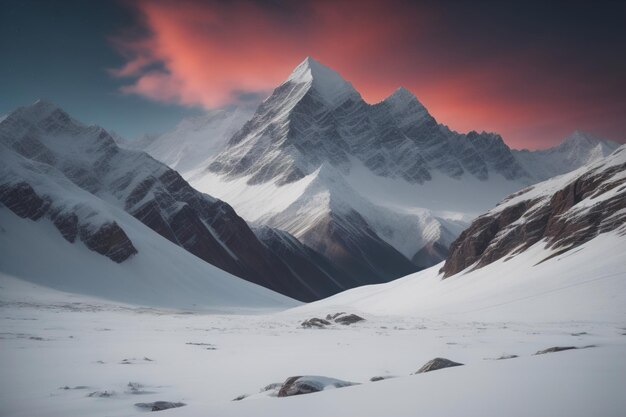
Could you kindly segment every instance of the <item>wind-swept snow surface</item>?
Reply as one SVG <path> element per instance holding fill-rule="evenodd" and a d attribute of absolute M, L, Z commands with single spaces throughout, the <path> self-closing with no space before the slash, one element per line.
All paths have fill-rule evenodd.
<path fill-rule="evenodd" d="M 366 416 L 506 416 L 585 417 L 592 415 L 621 417 L 626 409 L 623 387 L 626 383 L 625 266 L 615 256 L 624 251 L 624 244 L 615 235 L 595 238 L 575 256 L 553 258 L 535 267 L 525 263 L 542 257 L 531 251 L 508 269 L 496 264 L 457 278 L 436 279 L 436 267 L 392 283 L 352 290 L 325 301 L 271 315 L 222 315 L 140 308 L 57 292 L 0 274 L 0 367 L 0 414 L 14 417 L 47 416 L 141 416 L 145 412 L 134 404 L 164 401 L 187 404 L 167 411 L 167 415 L 185 417 L 202 415 L 278 417 L 330 415 L 340 417 Z M 299 375 L 316 375 L 360 384 L 287 398 L 276 397 L 275 385 Z M 304 319 L 342 311 L 357 312 L 366 320 L 348 326 L 336 325 L 323 329 L 305 329 L 299 325 Z M 465 365 L 412 375 L 426 363 L 439 356 Z M 587 265 L 607 246 L 614 250 L 601 253 L 608 261 L 595 269 Z M 553 347 L 581 348 L 540 355 L 534 353 Z"/>

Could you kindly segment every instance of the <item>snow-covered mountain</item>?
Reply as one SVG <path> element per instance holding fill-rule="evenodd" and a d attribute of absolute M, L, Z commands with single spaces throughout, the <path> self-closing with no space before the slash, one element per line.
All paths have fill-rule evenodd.
<path fill-rule="evenodd" d="M 520 163 L 532 176 L 538 180 L 543 180 L 572 171 L 577 168 L 604 158 L 610 154 L 619 147 L 618 143 L 611 141 L 598 138 L 588 133 L 575 131 L 557 146 L 543 150 L 530 151 L 526 150 L 513 150 L 513 154 Z"/>
<path fill-rule="evenodd" d="M 203 115 L 183 119 L 173 130 L 160 135 L 146 135 L 134 141 L 125 141 L 119 145 L 131 149 L 145 151 L 184 176 L 190 171 L 195 169 L 199 166 L 208 165 L 212 157 L 223 150 L 231 136 L 241 128 L 245 122 L 251 118 L 255 108 L 248 106 L 241 106 L 212 110 Z"/>
<path fill-rule="evenodd" d="M 529 320 L 533 321 L 568 320 L 623 320 L 626 310 L 626 144 L 607 157 L 575 171 L 538 184 L 512 195 L 496 207 L 478 218 L 452 245 L 445 263 L 389 283 L 357 288 L 300 308 L 304 311 L 360 311 L 376 314 L 446 315 L 466 319 L 470 316 L 477 320 Z"/>
<path fill-rule="evenodd" d="M 347 174 L 352 166 L 351 158 L 355 158 L 377 175 L 403 179 L 411 183 L 422 183 L 431 179 L 436 171 L 458 179 L 465 174 L 484 180 L 497 173 L 509 179 L 521 178 L 527 175 L 517 163 L 499 136 L 487 133 L 464 135 L 457 134 L 440 126 L 410 92 L 402 88 L 380 103 L 371 106 L 365 102 L 351 84 L 334 71 L 310 58 L 306 58 L 257 110 L 254 116 L 229 142 L 227 148 L 216 157 L 208 170 L 233 178 L 247 176 L 249 185 L 272 181 L 280 185 L 297 181 L 317 170 L 321 164 L 327 163 Z"/>
<path fill-rule="evenodd" d="M 589 138 L 583 145 L 569 146 L 570 140 L 550 151 L 512 151 L 497 134 L 472 132 L 459 134 L 438 123 L 412 93 L 401 87 L 382 102 L 371 105 L 365 102 L 351 84 L 334 71 L 307 57 L 244 124 L 242 118 L 219 118 L 190 134 L 192 121 L 182 122 L 181 127 L 152 141 L 159 146 L 136 144 L 158 159 L 183 169 L 183 175 L 194 187 L 229 202 L 247 221 L 286 230 L 303 243 L 326 256 L 346 273 L 361 283 L 381 282 L 434 264 L 445 258 L 448 246 L 475 216 L 492 207 L 505 196 L 528 185 L 572 169 L 606 155 L 618 145 Z M 231 135 L 232 130 L 238 123 L 244 125 Z M 179 163 L 194 160 L 198 163 Z"/>
<path fill-rule="evenodd" d="M 195 190 L 175 171 L 145 153 L 119 148 L 105 130 L 96 126 L 85 126 L 51 103 L 39 101 L 31 106 L 17 109 L 0 123 L 0 145 L 2 149 L 2 165 L 0 172 L 0 203 L 22 218 L 51 221 L 65 239 L 72 243 L 80 241 L 90 249 L 103 255 L 118 263 L 128 262 L 139 250 L 118 219 L 119 210 L 126 212 L 171 242 L 219 268 L 250 281 L 302 300 L 318 299 L 344 289 L 335 281 L 343 275 L 334 269 L 323 257 L 293 239 L 261 240 L 228 204 Z M 282 250 L 290 250 L 291 257 L 283 259 L 277 255 Z"/>

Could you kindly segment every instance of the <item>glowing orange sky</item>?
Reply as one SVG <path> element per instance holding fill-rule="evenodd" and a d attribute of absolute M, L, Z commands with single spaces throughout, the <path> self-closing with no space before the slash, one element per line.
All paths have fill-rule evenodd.
<path fill-rule="evenodd" d="M 128 77 L 129 83 L 122 90 L 161 101 L 212 108 L 240 101 L 248 94 L 267 95 L 288 76 L 292 69 L 308 55 L 338 71 L 356 87 L 368 103 L 381 100 L 401 85 L 412 91 L 438 121 L 460 131 L 483 130 L 499 132 L 512 147 L 540 148 L 554 144 L 577 128 L 623 141 L 621 136 L 626 130 L 624 97 L 616 92 L 625 85 L 623 77 L 593 72 L 595 68 L 571 61 L 578 51 L 570 46 L 535 38 L 525 41 L 523 31 L 497 38 L 502 29 L 494 28 L 493 33 L 465 28 L 462 19 L 432 5 L 417 7 L 407 2 L 341 2 L 319 1 L 288 7 L 269 6 L 247 1 L 225 2 L 164 1 L 141 1 L 135 4 L 143 35 L 117 35 L 113 42 L 127 59 L 125 66 L 112 71 L 115 76 Z M 481 24 L 469 16 L 466 25 Z"/>

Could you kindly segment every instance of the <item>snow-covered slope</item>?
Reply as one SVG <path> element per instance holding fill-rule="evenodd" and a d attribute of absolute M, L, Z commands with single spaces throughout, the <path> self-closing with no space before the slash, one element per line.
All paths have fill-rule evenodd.
<path fill-rule="evenodd" d="M 50 220 L 45 219 L 35 222 L 21 218 L 5 207 L 0 207 L 0 272 L 47 287 L 74 293 L 83 294 L 136 305 L 222 311 L 267 308 L 279 309 L 297 305 L 297 301 L 232 275 L 205 262 L 162 237 L 128 214 L 100 201 L 91 202 L 114 217 L 117 223 L 125 232 L 138 253 L 119 265 L 90 250 L 81 242 L 71 243 L 64 239 Z"/>
<path fill-rule="evenodd" d="M 626 238 L 615 233 L 606 233 L 580 246 L 575 250 L 548 258 L 556 252 L 545 248 L 543 243 L 539 243 L 508 260 L 500 259 L 480 269 L 465 273 L 456 274 L 442 280 L 441 264 L 388 283 L 362 287 L 347 291 L 324 300 L 301 307 L 305 311 L 358 311 L 376 314 L 434 316 L 439 317 L 446 316 L 474 320 L 519 321 L 604 320 L 623 322 L 626 318 Z"/>
<path fill-rule="evenodd" d="M 85 126 L 51 103 L 40 101 L 31 106 L 18 109 L 0 123 L 0 140 L 2 164 L 0 174 L 0 202 L 21 217 L 36 220 L 49 219 L 68 242 L 80 241 L 93 250 L 117 262 L 124 262 L 138 252 L 115 216 L 103 208 L 105 203 L 128 213 L 162 236 L 211 264 L 250 281 L 303 300 L 316 299 L 339 291 L 332 279 L 316 264 L 319 256 L 307 257 L 310 252 L 302 248 L 294 253 L 291 262 L 298 264 L 300 273 L 320 277 L 315 280 L 305 279 L 276 254 L 277 248 L 262 242 L 228 204 L 195 190 L 176 172 L 142 152 L 119 148 L 105 130 L 96 126 Z"/>
<path fill-rule="evenodd" d="M 362 314 L 366 320 L 350 326 L 332 326 L 326 329 L 304 329 L 299 325 L 304 319 L 341 311 L 322 307 L 314 311 L 290 310 L 269 315 L 207 314 L 139 308 L 51 290 L 0 274 L 0 367 L 0 415 L 16 417 L 92 416 L 97 417 L 145 416 L 147 411 L 134 404 L 161 401 L 181 402 L 187 405 L 155 414 L 179 417 L 216 416 L 265 417 L 320 416 L 355 417 L 473 416 L 488 417 L 587 417 L 591 415 L 622 417 L 626 402 L 622 393 L 626 380 L 624 318 L 606 307 L 593 311 L 586 305 L 559 304 L 573 291 L 597 296 L 600 283 L 581 285 L 543 295 L 551 304 L 550 309 L 535 311 L 537 298 L 526 299 L 526 310 L 514 308 L 524 301 L 505 304 L 488 317 L 459 309 L 455 316 L 420 314 L 419 305 L 413 306 L 418 315 L 393 316 L 394 306 L 388 301 L 390 314 Z M 317 380 L 333 378 L 360 384 L 348 387 L 284 398 L 271 396 L 272 390 L 261 392 L 262 388 L 297 375 L 318 375 Z M 414 375 L 423 364 L 439 356 L 465 365 Z M 555 346 L 591 346 L 596 347 L 539 355 L 534 352 Z M 438 300 L 424 297 L 421 302 L 427 312 Z M 407 299 L 416 287 L 404 285 Z M 381 308 L 375 298 L 371 309 Z M 369 380 L 374 377 L 386 378 L 375 383 Z M 241 402 L 232 399 L 248 395 Z M 564 319 L 554 322 L 557 313 Z"/>
<path fill-rule="evenodd" d="M 512 195 L 495 208 L 478 218 L 451 246 L 451 252 L 445 263 L 386 284 L 358 288 L 301 308 L 305 310 L 348 308 L 374 313 L 395 314 L 443 314 L 486 319 L 587 320 L 601 319 L 624 320 L 626 316 L 626 144 L 608 157 L 568 174 L 544 182 Z"/>
<path fill-rule="evenodd" d="M 208 165 L 213 157 L 224 149 L 231 136 L 243 126 L 245 122 L 251 118 L 255 108 L 242 106 L 213 110 L 206 113 L 208 114 L 183 119 L 173 130 L 160 135 L 146 135 L 134 141 L 125 141 L 122 146 L 132 149 L 145 151 L 158 160 L 166 164 L 184 176 L 191 170 L 197 169 L 198 166 Z"/>

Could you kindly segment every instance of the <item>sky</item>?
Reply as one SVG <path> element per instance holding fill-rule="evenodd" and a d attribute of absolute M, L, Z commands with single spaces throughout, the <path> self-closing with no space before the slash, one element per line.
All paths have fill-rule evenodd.
<path fill-rule="evenodd" d="M 354 85 L 368 103 L 379 102 L 401 85 L 413 92 L 439 122 L 463 133 L 470 130 L 498 132 L 511 147 L 537 149 L 555 145 L 576 129 L 621 142 L 626 142 L 626 1 L 599 2 L 403 1 L 266 1 L 131 0 L 90 1 L 0 0 L 0 115 L 42 97 L 57 103 L 82 122 L 99 124 L 128 138 L 171 129 L 181 118 L 223 106 L 252 103 L 267 97 L 307 55 L 336 70 Z"/>

